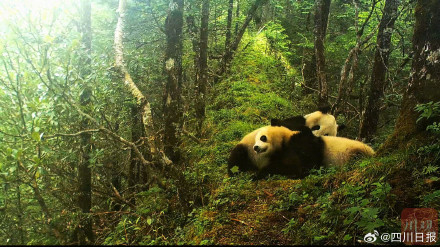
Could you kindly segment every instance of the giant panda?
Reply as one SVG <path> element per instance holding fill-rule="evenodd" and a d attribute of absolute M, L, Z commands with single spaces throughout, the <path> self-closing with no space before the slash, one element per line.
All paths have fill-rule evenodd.
<path fill-rule="evenodd" d="M 283 126 L 288 128 L 291 130 L 299 130 L 302 126 L 306 126 L 310 128 L 315 136 L 336 136 L 338 131 L 346 127 L 343 125 L 338 125 L 334 116 L 329 113 L 331 107 L 320 107 L 319 110 L 304 116 L 295 116 L 284 120 L 274 119 L 271 120 L 271 126 Z"/>
<path fill-rule="evenodd" d="M 233 177 L 232 167 L 237 166 L 239 171 L 252 171 L 257 173 L 257 178 L 262 178 L 269 174 L 278 174 L 287 176 L 293 178 L 301 178 L 307 175 L 310 169 L 322 166 L 339 166 L 347 162 L 349 159 L 357 154 L 362 154 L 366 156 L 371 156 L 375 154 L 372 148 L 361 142 L 346 138 L 330 136 L 316 137 L 309 128 L 304 126 L 298 131 L 293 131 L 285 127 L 275 126 L 265 126 L 254 131 L 245 136 L 233 149 L 228 160 L 228 174 Z"/>

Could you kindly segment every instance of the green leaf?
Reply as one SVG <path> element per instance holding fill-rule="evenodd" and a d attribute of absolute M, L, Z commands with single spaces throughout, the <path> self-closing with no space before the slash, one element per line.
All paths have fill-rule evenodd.
<path fill-rule="evenodd" d="M 323 235 L 319 236 L 315 236 L 314 239 L 316 241 L 320 241 L 325 239 L 329 236 Z"/>
<path fill-rule="evenodd" d="M 239 170 L 238 166 L 235 166 L 230 169 L 232 173 L 237 173 Z"/>
<path fill-rule="evenodd" d="M 31 135 L 32 139 L 33 139 L 38 142 L 42 139 L 40 139 L 40 134 L 37 132 L 33 132 Z"/>
<path fill-rule="evenodd" d="M 352 236 L 348 234 L 346 234 L 343 238 L 343 240 L 347 241 L 352 239 Z"/>
<path fill-rule="evenodd" d="M 152 224 L 152 219 L 150 218 L 147 219 L 147 224 L 150 225 Z"/>

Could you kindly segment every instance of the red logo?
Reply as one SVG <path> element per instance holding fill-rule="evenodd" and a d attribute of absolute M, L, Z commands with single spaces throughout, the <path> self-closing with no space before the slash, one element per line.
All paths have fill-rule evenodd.
<path fill-rule="evenodd" d="M 401 214 L 401 233 L 400 240 L 406 244 L 413 245 L 428 245 L 436 243 L 438 239 L 438 213 L 435 209 L 429 208 L 405 208 Z"/>

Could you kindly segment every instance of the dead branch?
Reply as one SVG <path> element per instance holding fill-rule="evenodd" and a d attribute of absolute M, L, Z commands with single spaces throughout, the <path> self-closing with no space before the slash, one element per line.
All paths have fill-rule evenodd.
<path fill-rule="evenodd" d="M 230 219 L 233 221 L 235 221 L 250 227 L 255 228 L 255 227 L 241 220 L 233 218 Z"/>
<path fill-rule="evenodd" d="M 185 129 L 182 129 L 183 134 L 184 134 L 190 138 L 190 139 L 199 144 L 201 143 L 201 140 L 200 140 L 192 134 Z"/>
<path fill-rule="evenodd" d="M 52 135 L 44 136 L 45 139 L 49 139 L 57 137 L 71 137 L 80 136 L 81 134 L 88 133 L 93 133 L 98 132 L 101 130 L 99 129 L 91 129 L 89 130 L 83 130 L 76 133 L 59 133 Z"/>

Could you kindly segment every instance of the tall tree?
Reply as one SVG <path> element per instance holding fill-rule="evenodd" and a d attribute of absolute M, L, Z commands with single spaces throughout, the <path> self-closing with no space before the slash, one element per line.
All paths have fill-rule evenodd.
<path fill-rule="evenodd" d="M 226 34 L 225 41 L 225 49 L 227 53 L 230 48 L 231 32 L 232 23 L 233 7 L 233 0 L 229 0 L 227 20 Z M 223 66 L 226 66 L 226 60 L 224 60 L 224 62 Z"/>
<path fill-rule="evenodd" d="M 182 125 L 182 115 L 183 117 L 181 91 L 182 83 L 182 40 L 183 14 L 184 0 L 171 0 L 169 12 L 165 22 L 166 43 L 165 62 L 165 72 L 167 76 L 167 80 L 164 98 L 164 106 L 163 111 L 165 123 L 164 134 L 164 152 L 173 162 L 178 163 L 180 156 L 180 152 L 178 151 L 179 141 L 179 129 Z"/>
<path fill-rule="evenodd" d="M 208 81 L 208 35 L 209 13 L 209 0 L 203 0 L 202 5 L 201 28 L 200 32 L 200 36 L 199 49 L 200 53 L 198 61 L 199 61 L 198 69 L 200 74 L 198 81 L 198 85 L 196 111 L 196 116 L 199 122 L 198 130 L 197 131 L 200 136 L 202 126 L 205 116 L 205 100 L 206 89 Z"/>
<path fill-rule="evenodd" d="M 142 164 L 136 155 L 135 150 L 131 149 L 130 152 L 130 161 L 128 175 L 128 184 L 130 192 L 136 192 L 136 185 L 139 184 L 139 170 L 142 169 Z M 141 139 L 141 137 L 145 136 L 143 132 L 142 117 L 141 112 L 138 105 L 132 105 L 130 111 L 131 109 L 131 140 L 134 144 Z M 132 203 L 135 203 L 135 199 L 132 197 Z"/>
<path fill-rule="evenodd" d="M 316 63 L 316 72 L 318 84 L 319 91 L 318 96 L 318 104 L 328 104 L 328 90 L 326 77 L 325 70 L 325 60 L 324 43 L 327 29 L 330 6 L 331 0 L 315 0 L 315 29 L 314 27 L 315 38 L 314 44 Z"/>
<path fill-rule="evenodd" d="M 414 138 L 416 138 L 425 133 L 426 125 L 430 123 L 429 121 L 417 121 L 419 115 L 414 109 L 417 104 L 430 102 L 431 101 L 436 102 L 440 101 L 440 90 L 437 89 L 440 87 L 440 17 L 439 13 L 440 7 L 440 0 L 418 0 L 415 10 L 415 23 L 413 39 L 413 50 L 414 54 L 409 82 L 407 89 L 404 95 L 399 114 L 393 134 L 388 139 L 382 149 L 384 151 L 396 148 Z"/>
<path fill-rule="evenodd" d="M 84 218 L 80 220 L 79 233 L 79 244 L 94 243 L 94 238 L 92 228 L 92 218 L 90 217 L 91 201 L 91 180 L 90 153 L 92 148 L 91 143 L 91 132 L 85 132 L 81 134 L 81 145 L 80 150 L 81 155 L 79 163 L 78 171 L 79 191 L 78 204 L 84 216 Z M 84 88 L 80 96 L 80 104 L 85 109 L 85 113 L 90 111 L 86 108 L 90 107 L 92 95 L 92 91 L 88 84 L 89 82 L 89 76 L 91 73 L 91 43 L 92 39 L 91 20 L 91 4 L 90 0 L 80 0 L 80 9 L 81 21 L 80 30 L 82 37 L 81 41 L 83 50 L 85 57 L 82 61 L 80 74 Z M 81 122 L 81 128 L 84 130 L 90 129 L 90 123 L 88 119 L 84 117 Z"/>
<path fill-rule="evenodd" d="M 363 139 L 370 140 L 377 130 L 379 115 L 379 109 L 382 104 L 382 100 L 387 83 L 386 77 L 388 65 L 388 61 L 390 53 L 391 39 L 394 27 L 394 24 L 397 17 L 397 11 L 400 0 L 386 0 L 381 21 L 379 27 L 377 38 L 377 42 L 370 84 L 370 91 L 368 96 L 368 100 L 360 131 L 360 137 Z"/>
<path fill-rule="evenodd" d="M 235 37 L 238 33 L 239 22 L 238 22 L 240 15 L 239 17 L 240 13 L 240 0 L 235 1 L 237 2 L 236 6 L 235 25 L 235 33 L 234 31 Z"/>

